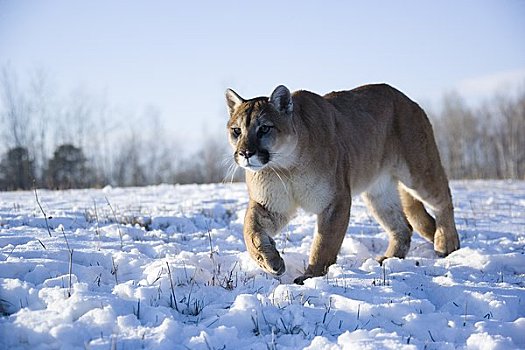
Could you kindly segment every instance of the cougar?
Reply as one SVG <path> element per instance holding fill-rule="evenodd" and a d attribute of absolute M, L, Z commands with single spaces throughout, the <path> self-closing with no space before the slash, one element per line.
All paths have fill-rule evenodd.
<path fill-rule="evenodd" d="M 435 252 L 440 256 L 446 256 L 460 247 L 454 220 L 453 205 L 447 177 L 443 169 L 430 122 L 422 108 L 398 90 L 386 84 L 373 84 L 346 91 L 332 92 L 323 96 L 307 91 L 297 91 L 292 94 L 286 86 L 279 86 L 267 97 L 244 99 L 231 89 L 226 90 L 226 99 L 230 117 L 227 128 L 235 162 L 245 170 L 249 199 L 243 230 L 245 243 L 250 256 L 268 273 L 278 276 L 285 272 L 285 265 L 272 238 L 287 224 L 298 208 L 317 215 L 317 223 L 307 268 L 294 282 L 301 285 L 307 278 L 325 275 L 330 265 L 334 264 L 348 228 L 352 197 L 360 194 L 372 214 L 389 236 L 389 243 L 385 253 L 377 258 L 379 262 L 392 257 L 404 258 L 409 250 L 413 229 L 433 243 Z M 434 214 L 435 218 L 428 214 L 425 205 Z"/>

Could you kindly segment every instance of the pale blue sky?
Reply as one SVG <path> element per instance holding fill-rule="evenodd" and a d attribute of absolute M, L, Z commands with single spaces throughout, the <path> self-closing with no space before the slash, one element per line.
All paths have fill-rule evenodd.
<path fill-rule="evenodd" d="M 46 69 L 61 90 L 71 90 L 81 85 L 89 91 L 106 95 L 107 100 L 126 110 L 143 110 L 146 105 L 156 105 L 162 114 L 161 122 L 178 138 L 191 142 L 201 136 L 195 132 L 205 126 L 209 133 L 222 132 L 227 118 L 224 97 L 224 88 L 231 87 L 244 97 L 270 94 L 275 85 L 284 84 L 291 89 L 306 89 L 323 94 L 332 90 L 347 89 L 370 82 L 386 82 L 395 86 L 423 105 L 434 108 L 444 93 L 455 90 L 473 102 L 503 86 L 525 82 L 525 1 L 260 1 L 14 1 L 0 0 L 0 65 L 10 63 L 20 74 L 38 68 Z"/>

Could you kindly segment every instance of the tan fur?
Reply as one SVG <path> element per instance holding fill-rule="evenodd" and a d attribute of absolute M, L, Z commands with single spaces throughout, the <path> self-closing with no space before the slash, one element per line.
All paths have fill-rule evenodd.
<path fill-rule="evenodd" d="M 292 96 L 284 86 L 277 87 L 271 96 L 245 100 L 230 89 L 226 93 L 230 116 L 228 127 L 235 161 L 245 169 L 250 201 L 245 219 L 244 236 L 248 251 L 261 267 L 272 274 L 279 275 L 286 270 L 272 237 L 285 226 L 298 207 L 318 215 L 318 220 L 307 271 L 294 281 L 301 283 L 307 278 L 325 274 L 329 266 L 335 262 L 348 226 L 352 196 L 360 194 L 376 219 L 389 235 L 389 247 L 379 261 L 391 257 L 405 258 L 410 246 L 412 227 L 429 240 L 434 242 L 434 250 L 443 257 L 459 248 L 459 241 L 455 226 L 452 202 L 447 178 L 442 166 L 430 122 L 421 108 L 402 93 L 387 84 L 363 86 L 350 91 L 333 92 L 322 97 L 308 91 L 296 91 Z M 427 214 L 423 202 L 434 212 L 436 219 Z"/>

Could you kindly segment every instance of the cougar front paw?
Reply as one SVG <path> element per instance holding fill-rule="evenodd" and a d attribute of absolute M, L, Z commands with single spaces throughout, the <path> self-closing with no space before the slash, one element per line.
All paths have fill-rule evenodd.
<path fill-rule="evenodd" d="M 303 285 L 305 280 L 310 278 L 314 277 L 313 274 L 304 274 L 294 279 L 294 283 L 299 285 Z"/>
<path fill-rule="evenodd" d="M 285 271 L 285 264 L 278 251 L 277 252 L 275 241 L 270 236 L 266 235 L 260 235 L 252 238 L 250 248 L 250 253 L 252 257 L 262 269 L 269 273 L 273 275 L 278 276 L 282 275 Z"/>
<path fill-rule="evenodd" d="M 256 259 L 257 262 L 260 267 L 267 272 L 275 276 L 281 276 L 286 270 L 284 261 L 277 252 L 270 257 L 266 257 L 261 254 L 258 255 Z"/>

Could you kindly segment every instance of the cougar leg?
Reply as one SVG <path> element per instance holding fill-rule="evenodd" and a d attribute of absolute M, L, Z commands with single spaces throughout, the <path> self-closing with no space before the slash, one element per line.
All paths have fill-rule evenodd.
<path fill-rule="evenodd" d="M 244 238 L 247 249 L 251 257 L 257 262 L 260 267 L 269 273 L 278 276 L 282 275 L 285 271 L 285 266 L 284 261 L 281 257 L 275 246 L 275 242 L 272 237 L 284 227 L 288 222 L 290 218 L 285 215 L 269 211 L 257 202 L 250 200 L 246 214 L 244 223 Z"/>
<path fill-rule="evenodd" d="M 434 249 L 439 256 L 445 256 L 460 248 L 459 239 L 455 224 L 453 207 L 451 194 L 448 186 L 448 182 L 443 172 L 442 176 L 438 176 L 435 182 L 427 177 L 412 182 L 410 187 L 405 185 L 403 189 L 418 200 L 423 202 L 432 210 L 435 215 L 435 232 L 433 236 Z M 428 225 L 427 228 L 430 229 L 432 225 Z M 427 235 L 421 232 L 425 237 Z"/>
<path fill-rule="evenodd" d="M 388 247 L 384 255 L 377 258 L 380 263 L 386 258 L 395 257 L 404 258 L 407 254 L 409 250 L 411 241 L 412 229 L 404 214 L 397 186 L 397 180 L 389 176 L 385 176 L 379 179 L 375 185 L 361 196 L 372 213 L 372 214 L 389 236 L 389 242 Z"/>
<path fill-rule="evenodd" d="M 351 198 L 345 198 L 339 197 L 322 212 L 318 214 L 316 231 L 311 249 L 308 268 L 303 275 L 296 278 L 293 283 L 302 284 L 307 278 L 325 275 L 330 265 L 335 263 L 348 227 L 350 214 Z"/>
<path fill-rule="evenodd" d="M 416 231 L 423 237 L 431 242 L 434 242 L 434 235 L 436 231 L 436 223 L 433 217 L 428 214 L 422 202 L 416 199 L 401 186 L 399 186 L 399 191 L 404 212 L 410 224 L 413 228 Z"/>

